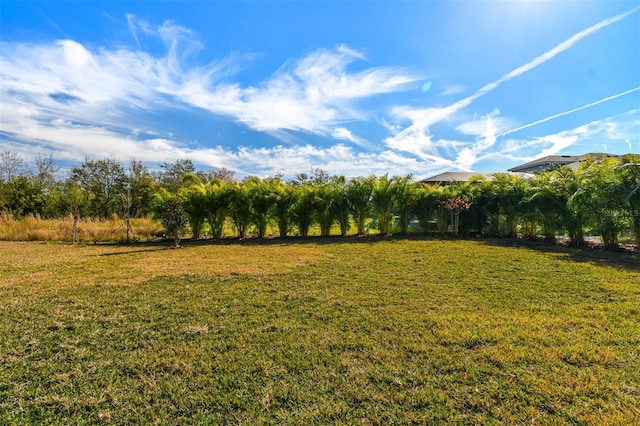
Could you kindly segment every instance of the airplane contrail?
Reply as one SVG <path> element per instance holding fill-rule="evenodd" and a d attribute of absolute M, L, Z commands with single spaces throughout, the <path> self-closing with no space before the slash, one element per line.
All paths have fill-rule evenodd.
<path fill-rule="evenodd" d="M 566 111 L 529 123 L 506 131 L 497 135 L 498 136 L 503 136 L 546 122 L 569 114 L 592 107 L 593 106 L 609 101 L 634 92 L 640 90 L 640 86 L 635 88 L 616 94 L 582 106 Z"/>

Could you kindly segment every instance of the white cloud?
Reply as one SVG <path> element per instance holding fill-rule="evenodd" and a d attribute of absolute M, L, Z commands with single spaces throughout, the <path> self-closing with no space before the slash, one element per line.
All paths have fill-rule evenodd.
<path fill-rule="evenodd" d="M 462 85 L 453 85 L 444 89 L 441 95 L 446 96 L 458 94 L 462 93 L 468 89 L 464 86 Z"/>
<path fill-rule="evenodd" d="M 127 25 L 139 50 L 111 50 L 104 48 L 92 51 L 74 40 L 62 40 L 52 43 L 34 44 L 2 42 L 0 62 L 1 95 L 7 109 L 12 109 L 22 103 L 30 103 L 40 109 L 31 116 L 60 117 L 93 125 L 119 125 L 137 127 L 132 109 L 142 111 L 181 107 L 198 107 L 216 114 L 224 115 L 255 130 L 262 131 L 287 139 L 286 131 L 300 131 L 326 135 L 342 123 L 367 118 L 356 106 L 357 100 L 400 90 L 418 78 L 399 68 L 372 67 L 352 74 L 346 69 L 353 61 L 365 59 L 363 54 L 344 45 L 331 49 L 320 49 L 298 60 L 291 61 L 259 85 L 246 87 L 228 81 L 229 74 L 238 68 L 231 58 L 212 62 L 204 66 L 189 65 L 189 58 L 203 47 L 190 30 L 167 21 L 156 27 L 127 15 Z M 141 35 L 161 38 L 167 48 L 164 56 L 153 56 L 139 49 Z M 50 93 L 77 101 L 64 104 L 51 98 Z"/>
<path fill-rule="evenodd" d="M 331 134 L 331 137 L 335 139 L 348 141 L 362 147 L 368 147 L 370 144 L 364 139 L 353 134 L 349 129 L 342 127 L 336 127 Z"/>

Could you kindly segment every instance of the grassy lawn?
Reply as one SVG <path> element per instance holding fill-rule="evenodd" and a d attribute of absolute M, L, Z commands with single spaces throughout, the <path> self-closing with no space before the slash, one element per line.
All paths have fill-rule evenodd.
<path fill-rule="evenodd" d="M 640 418 L 640 258 L 626 254 L 519 245 L 515 241 L 354 238 L 188 244 L 183 250 L 164 250 L 160 245 L 88 245 L 0 242 L 0 424 L 355 424 L 463 423 L 631 424 Z"/>

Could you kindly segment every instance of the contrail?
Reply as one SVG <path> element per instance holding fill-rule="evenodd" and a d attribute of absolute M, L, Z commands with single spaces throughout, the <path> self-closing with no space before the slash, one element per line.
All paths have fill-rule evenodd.
<path fill-rule="evenodd" d="M 549 50 L 538 56 L 521 66 L 516 68 L 494 81 L 487 84 L 479 89 L 473 94 L 454 103 L 446 107 L 439 109 L 438 114 L 431 114 L 424 118 L 420 124 L 414 123 L 408 127 L 399 132 L 395 137 L 402 136 L 417 130 L 423 131 L 430 126 L 441 121 L 447 117 L 468 106 L 476 100 L 494 90 L 500 85 L 533 69 L 552 59 L 559 54 L 569 49 L 584 38 L 637 12 L 640 11 L 640 6 L 638 6 L 615 16 L 603 20 L 586 29 L 579 32 Z"/>
<path fill-rule="evenodd" d="M 640 10 L 640 7 L 636 7 L 625 12 L 601 21 L 594 25 L 576 34 L 525 64 L 515 69 L 493 82 L 487 84 L 472 95 L 457 102 L 450 107 L 454 112 L 469 105 L 478 98 L 494 90 L 501 84 L 525 73 L 535 68 L 551 59 L 570 48 L 584 38 L 612 24 L 617 22 L 630 15 Z"/>
<path fill-rule="evenodd" d="M 513 129 L 511 129 L 497 135 L 498 136 L 503 136 L 537 125 L 572 113 L 589 108 L 596 105 L 609 101 L 628 94 L 636 91 L 640 90 L 640 86 L 621 93 L 616 94 L 582 106 L 547 117 L 524 125 Z"/>

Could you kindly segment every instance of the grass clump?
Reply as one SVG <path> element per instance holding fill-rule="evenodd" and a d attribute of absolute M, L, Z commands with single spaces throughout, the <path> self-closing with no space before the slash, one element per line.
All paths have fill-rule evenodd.
<path fill-rule="evenodd" d="M 106 423 L 111 424 L 153 423 L 172 424 L 227 423 L 265 424 L 454 423 L 630 424 L 640 416 L 640 265 L 633 256 L 557 248 L 538 249 L 489 241 L 348 238 L 327 240 L 200 244 L 168 251 L 156 246 L 76 246 L 0 242 L 0 424 Z"/>

